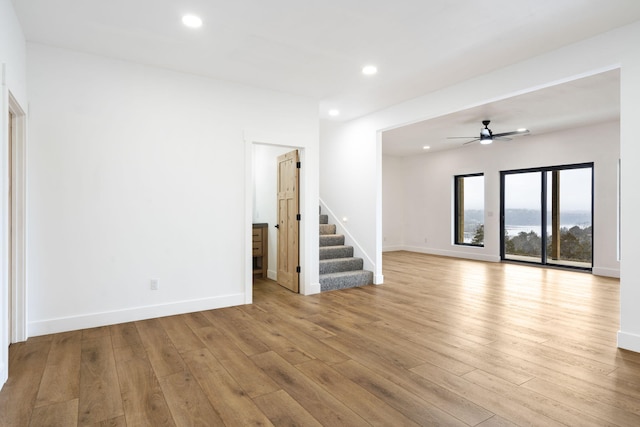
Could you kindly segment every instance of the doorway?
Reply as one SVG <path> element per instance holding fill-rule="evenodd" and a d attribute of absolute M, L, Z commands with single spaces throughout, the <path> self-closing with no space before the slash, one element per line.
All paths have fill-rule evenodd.
<path fill-rule="evenodd" d="M 304 264 L 304 249 L 303 244 L 305 232 L 302 225 L 303 221 L 297 221 L 295 213 L 302 213 L 304 196 L 300 184 L 304 177 L 305 168 L 296 169 L 297 164 L 304 161 L 304 150 L 294 146 L 269 144 L 254 142 L 248 147 L 252 156 L 251 165 L 252 172 L 251 207 L 251 226 L 262 226 L 266 237 L 265 247 L 266 251 L 267 267 L 266 277 L 281 284 L 285 283 L 290 285 L 285 287 L 295 292 L 305 293 L 304 283 L 301 273 L 296 272 L 296 267 Z M 282 225 L 278 216 L 280 211 L 287 215 L 288 208 L 294 200 L 288 191 L 280 191 L 278 180 L 282 172 L 290 171 L 290 167 L 281 168 L 280 166 L 291 166 L 299 172 L 298 185 L 295 185 L 298 195 L 295 199 L 297 203 L 293 213 L 293 222 L 286 221 L 286 225 Z M 292 260 L 287 250 L 282 254 L 278 247 L 279 241 L 283 239 L 288 242 L 293 235 L 289 233 L 290 226 L 295 226 L 298 234 L 295 240 L 298 244 L 298 248 L 290 254 L 296 254 L 296 259 Z M 286 158 L 292 156 L 292 152 L 297 153 L 297 160 Z M 278 158 L 284 158 L 285 162 L 280 162 Z M 278 200 L 279 193 L 283 200 Z M 280 209 L 281 205 L 287 209 Z M 284 185 L 285 190 L 288 185 Z"/>
<path fill-rule="evenodd" d="M 501 172 L 501 259 L 577 269 L 591 270 L 593 265 L 593 163 L 578 164 Z"/>

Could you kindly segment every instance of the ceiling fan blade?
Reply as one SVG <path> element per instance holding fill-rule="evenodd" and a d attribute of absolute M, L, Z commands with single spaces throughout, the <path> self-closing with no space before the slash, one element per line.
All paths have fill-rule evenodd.
<path fill-rule="evenodd" d="M 480 138 L 475 138 L 477 139 L 474 139 L 470 141 L 463 143 L 463 145 L 466 145 L 480 140 Z"/>
<path fill-rule="evenodd" d="M 513 138 L 501 137 L 495 137 L 494 135 L 493 139 L 495 140 L 504 141 L 511 141 L 512 139 Z"/>
<path fill-rule="evenodd" d="M 465 139 L 476 138 L 474 137 L 471 136 L 467 137 L 447 137 L 447 139 Z"/>
<path fill-rule="evenodd" d="M 521 135 L 528 134 L 529 132 L 529 130 L 524 130 L 520 131 L 515 131 L 502 133 L 496 134 L 493 135 L 494 139 L 496 138 L 514 135 Z"/>

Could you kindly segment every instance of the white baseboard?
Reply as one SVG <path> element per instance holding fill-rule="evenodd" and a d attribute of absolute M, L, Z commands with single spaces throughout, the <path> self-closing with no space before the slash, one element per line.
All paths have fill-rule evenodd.
<path fill-rule="evenodd" d="M 620 271 L 619 269 L 615 269 L 598 267 L 593 267 L 592 270 L 592 274 L 599 276 L 609 277 L 616 278 L 620 278 Z"/>
<path fill-rule="evenodd" d="M 634 334 L 618 331 L 617 342 L 617 346 L 622 349 L 628 350 L 640 353 L 640 335 Z"/>
<path fill-rule="evenodd" d="M 271 270 L 267 270 L 267 278 L 277 282 L 277 271 Z"/>
<path fill-rule="evenodd" d="M 6 365 L 4 361 L 0 362 L 0 391 L 8 378 L 8 372 L 7 365 Z"/>
<path fill-rule="evenodd" d="M 376 285 L 380 285 L 384 284 L 384 277 L 382 274 L 378 274 L 374 276 L 373 283 Z"/>
<path fill-rule="evenodd" d="M 319 282 L 315 283 L 312 283 L 307 291 L 307 289 L 305 289 L 304 295 L 310 295 L 317 294 L 321 292 L 321 286 Z"/>
<path fill-rule="evenodd" d="M 176 302 L 151 306 L 137 307 L 107 312 L 95 313 L 29 322 L 29 330 L 30 336 L 36 336 L 116 324 L 147 319 L 181 314 L 240 305 L 244 304 L 245 294 L 234 294 L 224 296 Z"/>
<path fill-rule="evenodd" d="M 388 252 L 405 250 L 404 247 L 405 246 L 386 246 L 382 248 L 382 252 Z"/>

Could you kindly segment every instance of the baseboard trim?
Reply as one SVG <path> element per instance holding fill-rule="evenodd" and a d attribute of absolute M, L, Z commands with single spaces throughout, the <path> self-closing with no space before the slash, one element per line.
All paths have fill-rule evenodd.
<path fill-rule="evenodd" d="M 640 335 L 628 333 L 622 331 L 618 331 L 617 340 L 617 344 L 618 348 L 640 353 Z"/>
<path fill-rule="evenodd" d="M 183 301 L 171 303 L 125 309 L 106 312 L 86 314 L 82 315 L 49 319 L 30 322 L 29 327 L 30 336 L 37 336 L 116 324 L 128 322 L 208 310 L 240 305 L 244 304 L 245 294 L 233 294 L 224 296 Z"/>
<path fill-rule="evenodd" d="M 490 262 L 500 262 L 501 260 L 499 256 L 482 254 L 478 253 L 466 252 L 452 251 L 419 247 L 405 246 L 400 249 L 396 250 L 402 250 L 433 255 L 443 256 L 455 258 L 460 258 L 467 259 Z"/>
<path fill-rule="evenodd" d="M 609 277 L 616 278 L 620 278 L 620 271 L 619 269 L 615 269 L 599 267 L 593 267 L 592 270 L 592 274 L 599 276 Z"/>
<path fill-rule="evenodd" d="M 385 246 L 387 247 L 383 247 L 382 252 L 388 252 L 405 250 L 404 247 L 405 246 Z"/>
<path fill-rule="evenodd" d="M 0 362 L 0 390 L 1 390 L 3 386 L 8 379 L 8 370 L 6 365 L 4 361 Z"/>
<path fill-rule="evenodd" d="M 321 285 L 318 281 L 317 283 L 311 283 L 308 290 L 305 290 L 304 296 L 305 295 L 311 295 L 321 293 Z"/>
<path fill-rule="evenodd" d="M 377 285 L 381 285 L 384 284 L 384 275 L 380 274 L 376 274 L 378 275 L 374 275 L 373 284 Z"/>
<path fill-rule="evenodd" d="M 267 278 L 277 282 L 277 271 L 271 270 L 267 270 Z"/>

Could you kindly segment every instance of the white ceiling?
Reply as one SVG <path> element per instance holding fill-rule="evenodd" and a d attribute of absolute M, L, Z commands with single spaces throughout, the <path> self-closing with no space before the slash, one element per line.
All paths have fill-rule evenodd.
<path fill-rule="evenodd" d="M 455 83 L 640 19 L 640 1 L 631 0 L 326 0 L 322 2 L 295 0 L 13 0 L 27 40 L 70 49 L 311 97 L 318 99 L 321 119 L 331 107 L 341 110 L 340 120 L 351 119 Z M 184 13 L 199 14 L 205 25 L 197 30 L 185 28 L 180 20 Z M 365 77 L 360 72 L 361 66 L 374 62 L 380 70 L 377 76 Z M 511 122 L 501 122 L 496 119 L 494 131 L 513 128 Z M 456 133 L 470 130 L 459 128 L 450 130 Z"/>
<path fill-rule="evenodd" d="M 382 151 L 384 155 L 405 156 L 448 149 L 468 147 L 479 142 L 465 145 L 465 143 L 479 137 L 483 119 L 491 120 L 489 127 L 494 134 L 512 131 L 523 127 L 530 130 L 529 135 L 515 136 L 509 141 L 495 141 L 494 144 L 511 144 L 526 143 L 529 136 L 620 119 L 620 70 L 609 71 L 514 97 L 383 132 L 382 141 Z M 469 139 L 449 139 L 447 138 L 469 135 Z M 423 146 L 429 146 L 430 150 L 424 150 Z"/>

